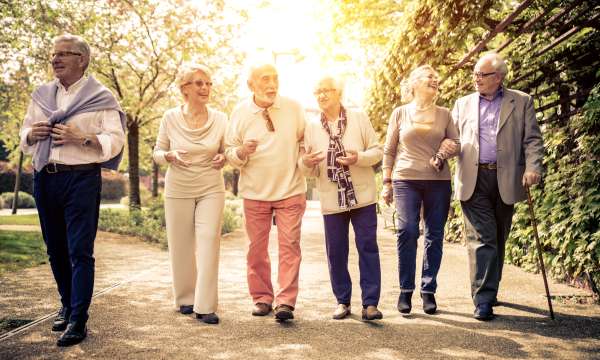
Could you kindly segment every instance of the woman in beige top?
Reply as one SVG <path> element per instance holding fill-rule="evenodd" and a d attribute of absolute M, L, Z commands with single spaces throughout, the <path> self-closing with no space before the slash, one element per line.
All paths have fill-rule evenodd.
<path fill-rule="evenodd" d="M 169 164 L 165 179 L 165 214 L 168 244 L 172 270 L 175 304 L 182 314 L 196 313 L 197 320 L 214 325 L 220 321 L 215 313 L 217 306 L 218 265 L 220 235 L 224 202 L 224 184 L 221 168 L 225 165 L 224 148 L 224 136 L 227 125 L 227 118 L 225 114 L 207 107 L 212 86 L 210 70 L 204 66 L 193 64 L 182 70 L 178 76 L 177 83 L 184 100 L 184 104 L 166 111 L 161 122 L 153 157 L 158 164 Z"/>
<path fill-rule="evenodd" d="M 389 120 L 383 158 L 383 187 L 382 196 L 389 205 L 392 200 L 392 190 L 395 201 L 398 220 L 397 244 L 399 264 L 399 279 L 401 292 L 398 301 L 398 310 L 403 313 L 410 313 L 412 294 L 415 288 L 415 277 L 417 242 L 419 235 L 420 208 L 422 203 L 425 224 L 424 239 L 424 252 L 420 292 L 423 302 L 423 310 L 429 314 L 435 313 L 437 306 L 434 295 L 437 286 L 436 279 L 441 264 L 444 229 L 449 209 L 451 192 L 450 173 L 446 159 L 455 155 L 458 150 L 458 133 L 453 124 L 449 110 L 435 105 L 438 89 L 438 73 L 430 66 L 425 65 L 417 68 L 411 72 L 409 79 L 402 82 L 402 97 L 410 102 L 395 109 Z"/>

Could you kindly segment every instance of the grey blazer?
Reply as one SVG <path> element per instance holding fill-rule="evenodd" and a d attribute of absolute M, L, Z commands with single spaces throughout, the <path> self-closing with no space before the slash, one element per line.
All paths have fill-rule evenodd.
<path fill-rule="evenodd" d="M 526 193 L 522 183 L 522 178 L 525 171 L 531 171 L 542 175 L 543 143 L 541 132 L 536 120 L 534 106 L 532 97 L 520 91 L 505 88 L 502 100 L 497 135 L 497 176 L 500 195 L 504 203 L 512 204 L 526 199 Z M 452 111 L 453 119 L 459 132 L 461 147 L 455 177 L 455 198 L 462 201 L 468 200 L 473 194 L 477 179 L 479 155 L 479 93 L 473 93 L 457 100 Z"/>

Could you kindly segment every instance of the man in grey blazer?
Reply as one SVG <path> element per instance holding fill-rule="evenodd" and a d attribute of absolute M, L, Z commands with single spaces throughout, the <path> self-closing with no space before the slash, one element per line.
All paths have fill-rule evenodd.
<path fill-rule="evenodd" d="M 475 307 L 474 317 L 479 320 L 491 320 L 493 316 L 492 306 L 498 305 L 497 296 L 503 266 L 506 240 L 510 230 L 515 203 L 526 199 L 525 185 L 534 185 L 540 181 L 542 173 L 543 143 L 541 133 L 535 117 L 533 98 L 525 93 L 503 87 L 503 81 L 507 73 L 506 63 L 498 54 L 490 53 L 480 58 L 474 69 L 473 79 L 477 91 L 457 100 L 453 109 L 453 117 L 460 135 L 461 150 L 455 176 L 455 195 L 462 207 L 469 258 L 471 292 Z"/>

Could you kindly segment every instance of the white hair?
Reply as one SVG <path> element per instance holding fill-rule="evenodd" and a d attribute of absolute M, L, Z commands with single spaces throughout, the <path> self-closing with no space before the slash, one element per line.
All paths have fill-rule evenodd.
<path fill-rule="evenodd" d="M 249 81 L 253 80 L 254 77 L 259 69 L 266 67 L 271 67 L 277 71 L 277 67 L 271 62 L 265 61 L 266 62 L 262 62 L 258 61 L 260 62 L 255 62 L 250 65 L 248 69 L 248 75 L 247 80 Z"/>
<path fill-rule="evenodd" d="M 501 74 L 502 78 L 506 76 L 508 72 L 508 67 L 504 59 L 497 53 L 493 52 L 482 55 L 483 56 L 478 60 L 478 64 L 485 62 L 489 62 L 494 69 L 496 71 Z"/>
<path fill-rule="evenodd" d="M 85 71 L 89 65 L 91 58 L 91 53 L 89 44 L 81 37 L 76 35 L 68 34 L 69 33 L 57 36 L 53 40 L 53 44 L 55 45 L 61 42 L 67 42 L 72 43 L 77 51 L 81 53 L 85 61 L 85 65 L 84 70 Z"/>
<path fill-rule="evenodd" d="M 340 97 L 343 93 L 345 85 L 344 81 L 340 78 L 332 75 L 330 74 L 325 74 L 327 75 L 320 76 L 315 84 L 315 88 L 320 82 L 329 80 L 332 84 L 335 89 L 339 91 Z"/>
<path fill-rule="evenodd" d="M 207 76 L 210 79 L 212 79 L 212 71 L 206 66 L 202 64 L 194 63 L 183 64 L 176 77 L 175 83 L 180 90 L 184 84 L 188 83 L 195 73 L 200 72 Z"/>
<path fill-rule="evenodd" d="M 400 84 L 401 86 L 401 100 L 404 102 L 411 102 L 414 98 L 414 87 L 418 80 L 420 76 L 424 73 L 431 72 L 438 76 L 437 72 L 432 66 L 428 65 L 423 65 L 418 67 L 411 71 L 408 78 L 403 79 Z"/>

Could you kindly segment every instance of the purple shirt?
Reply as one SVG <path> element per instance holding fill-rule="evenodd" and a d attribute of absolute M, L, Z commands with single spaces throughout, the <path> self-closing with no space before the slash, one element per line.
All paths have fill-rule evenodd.
<path fill-rule="evenodd" d="M 480 95 L 479 100 L 479 146 L 480 144 L 479 159 L 479 163 L 496 163 L 497 154 L 496 147 L 496 138 L 498 126 L 501 104 L 503 96 L 503 89 L 500 88 L 491 101 Z"/>

